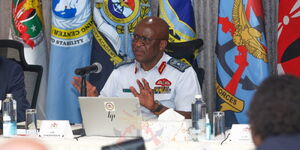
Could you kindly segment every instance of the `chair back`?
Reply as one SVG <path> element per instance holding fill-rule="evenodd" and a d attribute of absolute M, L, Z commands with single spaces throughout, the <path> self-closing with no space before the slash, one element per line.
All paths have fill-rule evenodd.
<path fill-rule="evenodd" d="M 199 49 L 203 44 L 203 40 L 201 39 L 200 39 L 191 40 L 191 41 L 176 43 L 168 43 L 168 44 L 165 51 L 170 56 L 183 61 L 190 64 L 192 66 L 196 73 L 199 81 L 200 86 L 202 87 L 202 86 L 204 79 L 205 72 L 204 69 L 199 67 L 196 59 L 194 54 L 196 50 L 200 50 Z"/>
<path fill-rule="evenodd" d="M 6 40 L 0 40 L 0 48 L 7 48 L 8 52 L 6 58 L 13 60 L 19 64 L 20 64 L 23 69 L 24 73 L 25 81 L 25 88 L 27 93 L 26 97 L 30 104 L 32 109 L 35 109 L 36 107 L 38 96 L 41 80 L 42 79 L 43 67 L 39 65 L 30 65 L 26 62 L 24 54 L 24 47 L 22 43 L 14 40 L 8 40 L 4 39 Z"/>

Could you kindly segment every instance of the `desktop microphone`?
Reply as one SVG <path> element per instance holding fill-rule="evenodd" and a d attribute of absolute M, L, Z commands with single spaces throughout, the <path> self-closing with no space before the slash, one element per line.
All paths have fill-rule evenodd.
<path fill-rule="evenodd" d="M 100 63 L 96 62 L 92 64 L 92 65 L 80 68 L 75 69 L 75 74 L 78 75 L 82 76 L 87 74 L 94 73 L 98 73 L 102 71 L 102 65 Z"/>

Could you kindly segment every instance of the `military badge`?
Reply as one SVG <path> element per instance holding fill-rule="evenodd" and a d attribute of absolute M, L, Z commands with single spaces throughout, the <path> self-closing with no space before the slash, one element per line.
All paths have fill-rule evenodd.
<path fill-rule="evenodd" d="M 166 61 L 162 62 L 160 66 L 158 67 L 158 71 L 161 75 L 162 73 L 166 67 L 166 62 L 164 62 Z"/>
<path fill-rule="evenodd" d="M 154 90 L 154 94 L 167 94 L 171 92 L 171 88 L 168 86 L 160 86 L 158 87 L 154 87 L 153 92 Z"/>
<path fill-rule="evenodd" d="M 163 78 L 158 80 L 157 80 L 155 84 L 157 85 L 164 86 L 171 86 L 172 82 L 171 84 L 171 81 L 167 80 L 169 79 Z"/>
<path fill-rule="evenodd" d="M 171 58 L 167 63 L 178 70 L 182 72 L 186 71 L 184 70 L 190 67 L 190 65 L 183 62 L 177 59 L 173 58 Z"/>

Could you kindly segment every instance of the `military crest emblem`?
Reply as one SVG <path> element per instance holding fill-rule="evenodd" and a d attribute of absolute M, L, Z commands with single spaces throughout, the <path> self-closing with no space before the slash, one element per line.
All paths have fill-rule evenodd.
<path fill-rule="evenodd" d="M 99 1 L 101 0 L 95 0 L 94 19 L 99 31 L 103 33 L 110 41 L 114 47 L 117 53 L 124 57 L 128 57 L 130 59 L 134 58 L 133 54 L 131 50 L 131 39 L 130 35 L 134 30 L 135 27 L 139 21 L 148 16 L 151 15 L 150 6 L 150 0 L 105 0 Z M 109 26 L 104 26 L 103 24 L 107 24 Z M 120 39 L 118 41 L 115 39 Z M 109 32 L 109 34 L 106 33 Z"/>
<path fill-rule="evenodd" d="M 251 101 L 251 99 L 257 87 L 263 79 L 269 75 L 268 69 L 267 50 L 266 41 L 264 35 L 263 12 L 262 6 L 260 1 L 234 0 L 224 1 L 220 1 L 220 7 L 218 31 L 217 54 L 217 80 L 216 85 L 217 97 L 217 109 L 221 111 L 225 111 L 227 118 L 232 118 L 232 120 L 227 121 L 228 126 L 235 118 L 238 123 L 247 123 L 247 115 L 246 113 Z M 222 9 L 227 7 L 231 5 L 230 9 Z"/>
<path fill-rule="evenodd" d="M 91 15 L 91 10 L 89 1 L 85 0 L 53 0 L 52 9 L 53 15 L 52 24 L 51 35 L 52 33 L 51 42 L 53 45 L 67 47 L 71 46 L 72 47 L 81 45 L 90 41 L 88 35 L 88 34 L 92 29 L 93 25 L 93 21 Z"/>
<path fill-rule="evenodd" d="M 13 38 L 19 41 L 21 41 L 25 43 L 24 45 L 33 48 L 40 43 L 43 38 L 43 34 L 42 30 L 43 26 L 43 20 L 40 3 L 39 0 L 13 0 L 12 7 L 12 16 L 13 30 L 14 30 L 13 34 Z"/>

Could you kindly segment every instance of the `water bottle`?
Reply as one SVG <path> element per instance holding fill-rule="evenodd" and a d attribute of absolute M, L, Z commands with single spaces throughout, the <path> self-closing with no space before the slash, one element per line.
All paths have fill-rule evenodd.
<path fill-rule="evenodd" d="M 192 104 L 192 117 L 191 115 L 192 121 L 192 127 L 196 130 L 197 130 L 201 133 L 205 134 L 205 126 L 206 120 L 205 122 L 206 116 L 205 118 L 206 112 L 206 105 L 204 101 L 202 99 L 202 95 L 196 95 L 195 98 L 196 101 Z"/>
<path fill-rule="evenodd" d="M 13 136 L 17 134 L 17 124 L 16 126 L 17 121 L 17 117 L 16 100 L 14 100 L 12 94 L 8 93 L 6 96 L 6 99 L 2 102 L 2 106 L 3 124 L 3 136 Z"/>

